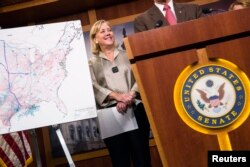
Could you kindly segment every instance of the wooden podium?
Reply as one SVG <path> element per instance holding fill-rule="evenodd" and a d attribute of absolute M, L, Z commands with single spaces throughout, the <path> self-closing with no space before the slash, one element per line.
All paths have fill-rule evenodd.
<path fill-rule="evenodd" d="M 250 79 L 250 8 L 246 9 L 227 12 L 190 21 L 167 27 L 163 27 L 131 35 L 124 40 L 130 62 L 138 84 L 151 126 L 163 166 L 174 167 L 203 167 L 207 166 L 208 150 L 223 150 L 223 140 L 219 140 L 217 135 L 211 135 L 198 132 L 191 128 L 181 119 L 176 110 L 174 102 L 174 87 L 177 79 L 183 69 L 196 62 L 201 62 L 213 58 L 221 58 L 229 61 L 237 65 Z M 228 139 L 231 145 L 232 150 L 250 150 L 249 134 L 250 118 L 247 118 L 245 122 L 236 129 L 228 133 Z M 208 57 L 205 58 L 198 53 L 205 53 Z"/>

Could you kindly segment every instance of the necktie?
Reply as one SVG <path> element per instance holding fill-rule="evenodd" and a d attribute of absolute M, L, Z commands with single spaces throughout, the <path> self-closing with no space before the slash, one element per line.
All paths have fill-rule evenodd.
<path fill-rule="evenodd" d="M 166 12 L 165 15 L 166 21 L 171 25 L 177 24 L 176 18 L 175 17 L 172 11 L 171 10 L 170 6 L 167 4 L 165 5 L 163 10 Z"/>

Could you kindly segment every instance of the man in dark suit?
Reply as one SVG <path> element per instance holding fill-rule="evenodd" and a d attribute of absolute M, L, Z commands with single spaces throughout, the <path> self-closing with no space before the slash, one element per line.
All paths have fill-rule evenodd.
<path fill-rule="evenodd" d="M 164 6 L 167 2 L 171 9 L 171 10 L 175 17 L 177 22 L 178 23 L 190 20 L 196 19 L 203 16 L 201 8 L 198 5 L 192 4 L 176 3 L 172 1 L 174 0 L 154 0 L 154 5 L 149 9 L 134 19 L 134 31 L 137 32 L 145 31 L 151 29 L 157 28 L 158 27 L 165 26 L 169 25 L 168 21 L 166 21 L 165 16 Z"/>

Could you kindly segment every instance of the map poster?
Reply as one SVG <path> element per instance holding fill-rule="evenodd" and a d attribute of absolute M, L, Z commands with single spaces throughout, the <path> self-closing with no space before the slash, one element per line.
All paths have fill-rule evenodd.
<path fill-rule="evenodd" d="M 94 95 L 88 65 L 88 61 L 82 29 L 80 21 L 65 22 L 32 26 L 7 29 L 0 30 L 0 134 L 30 129 L 80 120 L 93 118 L 97 115 Z"/>

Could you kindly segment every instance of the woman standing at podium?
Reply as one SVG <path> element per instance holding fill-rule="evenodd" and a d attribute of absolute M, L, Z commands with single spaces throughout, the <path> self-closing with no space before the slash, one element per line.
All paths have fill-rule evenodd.
<path fill-rule="evenodd" d="M 99 108 L 104 108 L 116 106 L 118 113 L 124 114 L 130 106 L 132 107 L 138 125 L 138 129 L 127 132 L 104 139 L 104 141 L 108 149 L 112 161 L 113 167 L 129 167 L 132 161 L 134 167 L 150 167 L 151 165 L 149 145 L 149 135 L 150 127 L 143 105 L 139 99 L 139 93 L 131 67 L 125 51 L 118 49 L 115 41 L 115 37 L 110 23 L 104 20 L 98 20 L 92 27 L 90 31 L 91 48 L 94 55 L 89 61 L 89 64 L 92 80 L 96 101 Z"/>

